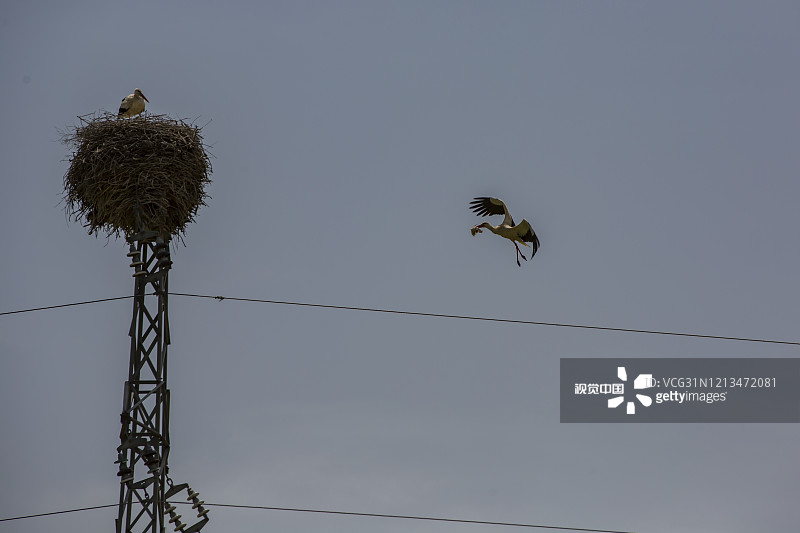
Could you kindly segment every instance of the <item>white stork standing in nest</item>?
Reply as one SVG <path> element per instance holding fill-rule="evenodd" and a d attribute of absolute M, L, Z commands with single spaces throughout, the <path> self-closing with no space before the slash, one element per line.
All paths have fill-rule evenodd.
<path fill-rule="evenodd" d="M 517 254 L 517 265 L 521 266 L 519 257 L 526 261 L 528 260 L 520 251 L 518 243 L 531 247 L 531 259 L 535 255 L 540 245 L 538 238 L 527 220 L 523 219 L 521 223 L 515 224 L 504 202 L 497 198 L 487 197 L 477 197 L 470 203 L 470 207 L 478 216 L 499 215 L 504 215 L 504 220 L 500 225 L 494 226 L 486 222 L 473 226 L 471 232 L 473 236 L 482 232 L 481 227 L 512 241 L 515 246 Z"/>
<path fill-rule="evenodd" d="M 130 94 L 123 99 L 120 105 L 118 113 L 118 118 L 125 117 L 132 117 L 142 113 L 145 109 L 145 102 L 149 102 L 140 89 L 136 88 L 132 94 Z"/>

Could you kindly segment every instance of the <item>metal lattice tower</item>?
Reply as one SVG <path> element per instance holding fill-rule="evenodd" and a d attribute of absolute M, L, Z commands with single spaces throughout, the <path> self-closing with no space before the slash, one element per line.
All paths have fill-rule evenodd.
<path fill-rule="evenodd" d="M 64 180 L 64 198 L 68 216 L 85 224 L 89 234 L 107 233 L 109 238 L 125 235 L 134 276 L 133 315 L 129 333 L 131 340 L 128 378 L 125 382 L 121 418 L 121 430 L 116 462 L 119 466 L 120 492 L 116 533 L 165 533 L 168 526 L 180 533 L 196 533 L 208 522 L 207 511 L 197 493 L 186 484 L 174 485 L 169 475 L 168 460 L 170 452 L 170 393 L 167 387 L 167 350 L 170 343 L 168 312 L 168 275 L 171 268 L 170 243 L 172 237 L 183 235 L 207 197 L 206 191 L 211 167 L 199 127 L 162 115 L 145 114 L 123 120 L 107 111 L 92 115 L 79 116 L 80 124 L 63 135 L 62 140 L 74 148 Z M 187 499 L 198 519 L 191 527 L 184 524 L 170 500 L 184 490 L 188 493 Z"/>
<path fill-rule="evenodd" d="M 173 486 L 167 463 L 170 449 L 169 426 L 170 393 L 167 387 L 167 348 L 170 343 L 168 312 L 168 273 L 172 265 L 169 249 L 169 236 L 165 237 L 156 232 L 144 230 L 128 238 L 135 282 L 132 320 L 129 332 L 131 343 L 128 379 L 125 383 L 118 458 L 120 482 L 120 493 L 116 533 L 164 533 L 168 523 L 181 533 L 193 533 L 199 531 L 208 521 L 208 510 L 204 509 L 196 493 L 185 484 Z M 189 527 L 182 523 L 175 507 L 166 500 L 186 488 L 200 521 Z M 165 512 L 171 516 L 165 524 Z"/>

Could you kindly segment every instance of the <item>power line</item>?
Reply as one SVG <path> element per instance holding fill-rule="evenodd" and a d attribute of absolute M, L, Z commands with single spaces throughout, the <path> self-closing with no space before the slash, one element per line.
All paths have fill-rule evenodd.
<path fill-rule="evenodd" d="M 0 518 L 0 522 L 8 521 L 12 521 L 45 516 L 63 514 L 104 508 L 115 507 L 118 505 L 116 504 L 109 504 L 105 505 L 101 505 L 58 511 L 34 514 L 14 517 L 4 518 Z"/>
<path fill-rule="evenodd" d="M 522 523 L 487 521 L 432 517 L 370 513 L 309 509 L 290 508 L 247 505 L 221 504 L 213 504 L 205 503 L 206 506 L 255 509 L 264 510 L 275 510 L 314 513 L 369 517 L 434 521 L 454 523 L 489 525 L 547 529 L 553 530 L 586 532 L 597 533 L 633 533 L 617 530 L 593 529 L 585 528 L 572 528 L 564 526 L 541 525 Z"/>
<path fill-rule="evenodd" d="M 488 521 L 460 519 L 406 515 L 401 515 L 327 510 L 246 505 L 212 503 L 204 503 L 205 506 L 222 507 L 241 509 L 272 510 L 325 514 L 383 518 L 403 519 L 455 523 L 489 525 L 571 531 L 594 533 L 633 533 L 617 530 L 582 528 L 574 528 L 563 526 L 542 525 L 523 523 Z M 20 520 L 24 519 L 92 510 L 117 506 L 117 503 L 86 507 L 7 518 L 0 518 L 0 522 Z M 175 502 L 181 504 L 191 505 L 191 502 Z"/>
<path fill-rule="evenodd" d="M 385 309 L 306 303 L 287 301 L 193 294 L 170 292 L 170 295 L 179 296 L 223 300 L 311 307 L 320 308 L 372 312 L 407 315 L 495 322 L 585 329 L 662 335 L 737 341 L 791 345 L 800 346 L 800 342 L 740 337 L 662 331 L 587 325 L 523 320 L 461 315 L 445 314 Z"/>
<path fill-rule="evenodd" d="M 53 305 L 44 307 L 32 308 L 4 312 L 0 312 L 0 316 L 23 313 L 60 308 L 90 304 L 132 298 L 132 295 L 115 297 L 93 300 L 77 302 L 65 304 Z"/>
<path fill-rule="evenodd" d="M 196 298 L 213 299 L 220 301 L 227 300 L 245 302 L 262 303 L 332 309 L 371 312 L 417 316 L 471 320 L 504 323 L 584 329 L 606 331 L 660 335 L 760 343 L 800 346 L 800 342 L 768 339 L 689 333 L 589 325 L 500 318 L 398 310 L 310 303 L 224 296 L 218 296 L 170 292 L 170 295 Z M 77 302 L 42 307 L 0 312 L 0 316 L 16 314 L 90 304 L 133 298 L 133 295 L 124 296 Z"/>

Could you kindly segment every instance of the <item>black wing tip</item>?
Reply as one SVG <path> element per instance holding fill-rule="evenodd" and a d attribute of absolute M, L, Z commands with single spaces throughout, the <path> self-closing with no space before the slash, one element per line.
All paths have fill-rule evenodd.
<path fill-rule="evenodd" d="M 478 216 L 482 216 L 501 215 L 507 213 L 503 202 L 497 198 L 491 197 L 477 197 L 472 201 L 470 203 L 470 209 L 474 210 Z M 494 200 L 501 203 L 495 203 Z"/>
<path fill-rule="evenodd" d="M 485 197 L 477 197 L 469 203 L 469 209 L 473 210 L 478 216 L 484 216 L 488 214 L 486 202 L 489 199 Z"/>
<path fill-rule="evenodd" d="M 471 209 L 479 208 L 486 204 L 489 199 L 490 198 L 482 197 L 476 197 L 475 199 L 469 202 L 470 206 Z"/>
<path fill-rule="evenodd" d="M 528 242 L 531 242 L 531 258 L 537 253 L 540 247 L 540 243 L 538 238 L 535 233 L 532 233 L 532 239 Z"/>

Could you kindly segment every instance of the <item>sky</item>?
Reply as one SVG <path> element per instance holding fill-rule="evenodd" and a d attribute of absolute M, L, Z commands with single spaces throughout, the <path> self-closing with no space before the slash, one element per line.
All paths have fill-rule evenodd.
<path fill-rule="evenodd" d="M 214 164 L 209 199 L 172 253 L 172 292 L 795 341 L 800 307 L 798 223 L 800 3 L 788 1 L 625 2 L 543 1 L 54 2 L 9 0 L 0 11 L 0 156 L 5 193 L 0 196 L 4 251 L 0 267 L 0 312 L 128 295 L 134 290 L 124 241 L 87 235 L 81 224 L 67 219 L 61 198 L 70 149 L 58 140 L 83 114 L 115 109 L 138 86 L 150 100 L 147 110 L 200 124 Z M 559 422 L 559 361 L 568 357 L 798 357 L 797 346 L 387 314 L 172 296 L 170 302 L 171 476 L 194 487 L 206 502 L 456 518 L 655 533 L 788 532 L 800 525 L 799 424 L 563 424 Z M 117 503 L 119 488 L 116 460 L 123 383 L 127 376 L 131 299 L 0 316 L 0 518 Z M 427 532 L 511 531 L 501 527 L 212 507 L 206 532 Z M 517 268 L 512 244 L 486 232 L 473 237 L 468 228 L 481 221 L 466 206 L 476 196 L 500 196 L 516 218 L 530 220 L 542 244 L 534 259 Z M 0 533 L 111 531 L 116 508 L 0 522 Z"/>

